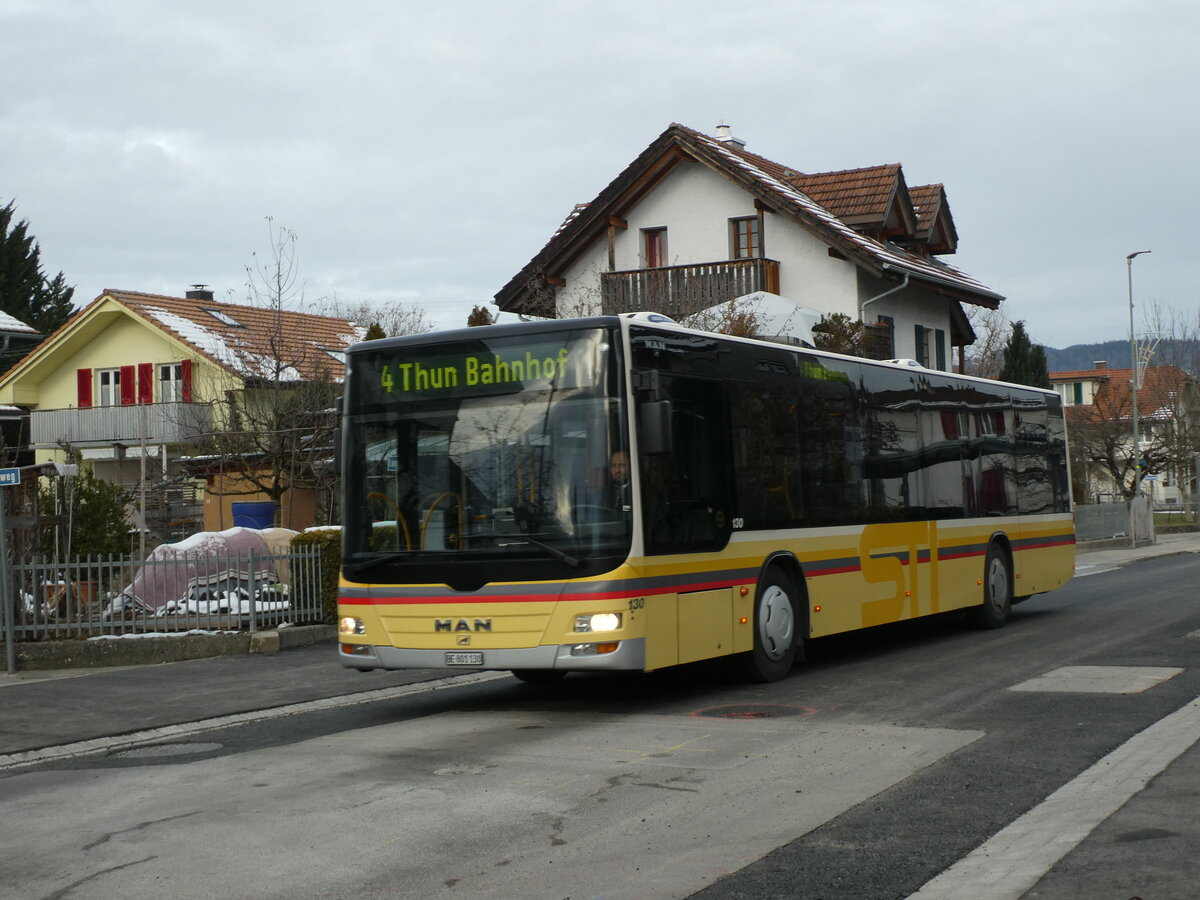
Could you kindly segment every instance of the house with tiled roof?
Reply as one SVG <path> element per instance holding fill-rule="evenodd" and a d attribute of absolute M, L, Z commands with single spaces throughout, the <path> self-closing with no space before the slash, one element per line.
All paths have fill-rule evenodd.
<path fill-rule="evenodd" d="M 1193 377 L 1175 365 L 1145 366 L 1136 392 L 1138 433 L 1137 454 L 1133 453 L 1134 392 L 1132 387 L 1133 369 L 1109 367 L 1106 361 L 1095 361 L 1092 369 L 1048 373 L 1051 385 L 1064 400 L 1077 502 L 1093 502 L 1125 495 L 1133 488 L 1135 461 L 1142 461 L 1141 491 L 1158 506 L 1181 504 L 1191 498 L 1195 475 L 1193 455 L 1200 437 L 1200 388 Z"/>
<path fill-rule="evenodd" d="M 494 297 L 500 309 L 526 315 L 558 317 L 654 310 L 683 320 L 706 308 L 741 298 L 771 297 L 816 316 L 838 313 L 884 329 L 892 357 L 912 358 L 931 368 L 951 369 L 953 347 L 961 349 L 975 341 L 963 304 L 996 308 L 1004 297 L 941 258 L 957 251 L 958 236 L 942 184 L 908 187 L 899 163 L 824 173 L 805 173 L 751 152 L 723 125 L 713 137 L 673 123 L 589 203 L 577 204 L 547 243 Z"/>
<path fill-rule="evenodd" d="M 28 412 L 14 405 L 0 404 L 0 465 L 5 467 L 29 465 L 33 463 L 32 455 L 27 450 Z M 0 311 L 0 374 L 10 368 L 36 346 L 43 337 L 36 329 L 8 313 Z"/>
<path fill-rule="evenodd" d="M 42 335 L 34 328 L 17 318 L 0 310 L 0 373 L 7 369 L 31 350 L 42 339 Z"/>
<path fill-rule="evenodd" d="M 230 491 L 216 460 L 215 473 L 196 460 L 211 450 L 215 436 L 229 430 L 229 413 L 264 385 L 341 381 L 344 372 L 343 351 L 363 333 L 347 320 L 314 314 L 220 302 L 201 284 L 181 297 L 116 290 L 103 291 L 0 379 L 0 402 L 30 411 L 30 444 L 39 462 L 64 462 L 71 452 L 83 456 L 98 476 L 134 491 L 161 492 L 147 498 L 147 505 L 160 511 L 165 522 L 145 524 L 165 539 L 199 529 L 220 530 L 234 524 L 232 504 L 264 499 L 256 495 Z M 294 492 L 284 499 L 280 522 L 294 528 L 312 524 L 314 497 Z"/>

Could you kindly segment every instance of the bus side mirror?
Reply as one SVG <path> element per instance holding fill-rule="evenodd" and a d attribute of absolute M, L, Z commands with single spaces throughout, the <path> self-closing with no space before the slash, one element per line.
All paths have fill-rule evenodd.
<path fill-rule="evenodd" d="M 673 452 L 673 446 L 671 422 L 672 415 L 671 402 L 667 400 L 643 402 L 639 408 L 639 449 L 642 454 L 655 455 Z"/>

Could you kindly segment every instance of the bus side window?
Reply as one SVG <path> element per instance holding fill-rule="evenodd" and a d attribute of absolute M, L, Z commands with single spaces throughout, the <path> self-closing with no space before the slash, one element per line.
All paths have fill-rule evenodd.
<path fill-rule="evenodd" d="M 647 551 L 653 554 L 715 550 L 724 546 L 730 533 L 728 443 L 722 391 L 718 382 L 699 379 L 673 377 L 664 381 L 671 400 L 672 450 L 665 453 L 643 454 L 641 458 L 642 492 Z"/>

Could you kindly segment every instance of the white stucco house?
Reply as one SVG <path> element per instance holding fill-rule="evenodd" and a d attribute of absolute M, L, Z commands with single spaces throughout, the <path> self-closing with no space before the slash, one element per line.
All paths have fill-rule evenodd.
<path fill-rule="evenodd" d="M 885 328 L 890 340 L 889 357 L 912 358 L 930 368 L 951 370 L 954 351 L 975 341 L 962 303 L 994 308 L 1005 298 L 939 258 L 956 252 L 957 234 L 942 184 L 908 188 L 900 164 L 809 175 L 749 152 L 725 125 L 713 137 L 673 123 L 588 204 L 578 204 L 541 251 L 494 296 L 499 309 L 527 315 L 557 317 L 653 310 L 678 318 L 739 297 L 773 295 L 805 314 L 840 314 Z M 780 320 L 778 302 L 772 306 L 772 320 Z"/>

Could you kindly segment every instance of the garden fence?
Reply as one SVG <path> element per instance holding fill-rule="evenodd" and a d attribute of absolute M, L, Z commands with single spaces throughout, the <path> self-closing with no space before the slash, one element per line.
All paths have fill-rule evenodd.
<path fill-rule="evenodd" d="M 2 577 L 8 582 L 0 596 L 8 596 L 11 615 L 3 617 L 4 627 L 13 622 L 12 639 L 19 641 L 202 631 L 254 631 L 289 625 L 313 624 L 322 621 L 320 549 L 312 545 L 277 554 L 245 552 L 181 554 L 169 558 L 89 557 L 68 561 L 36 559 L 3 566 Z"/>

